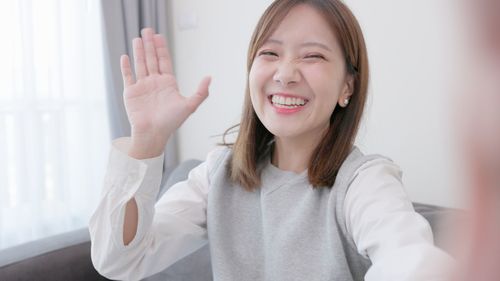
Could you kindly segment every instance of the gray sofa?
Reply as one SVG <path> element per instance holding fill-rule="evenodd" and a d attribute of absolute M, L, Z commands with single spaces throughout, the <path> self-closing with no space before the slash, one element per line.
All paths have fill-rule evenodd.
<path fill-rule="evenodd" d="M 0 251 L 0 281 L 20 281 L 35 280 L 40 281 L 71 280 L 75 281 L 108 280 L 97 273 L 92 265 L 90 257 L 90 243 L 88 229 L 82 229 L 32 242 Z M 145 279 L 145 281 L 157 281 L 161 280 L 176 281 L 198 281 L 212 280 L 210 260 L 208 246 L 205 246 L 194 253 L 179 261 L 164 271 Z M 448 224 L 454 222 L 443 223 L 442 218 L 447 217 L 455 218 L 454 214 L 459 211 L 452 209 L 443 208 L 424 204 L 414 203 L 415 209 L 429 221 L 436 237 L 436 245 L 447 250 L 446 239 L 441 236 Z M 197 160 L 189 160 L 178 166 L 171 174 L 160 192 L 159 197 L 173 184 L 186 178 L 189 171 L 201 162 Z"/>

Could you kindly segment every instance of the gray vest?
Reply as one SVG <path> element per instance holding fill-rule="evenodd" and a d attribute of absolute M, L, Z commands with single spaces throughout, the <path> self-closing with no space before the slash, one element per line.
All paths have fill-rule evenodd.
<path fill-rule="evenodd" d="M 254 281 L 258 280 L 277 281 L 307 280 L 316 281 L 324 280 L 339 281 L 364 280 L 364 276 L 371 262 L 357 253 L 356 247 L 346 228 L 344 209 L 344 199 L 355 172 L 361 165 L 380 156 L 364 156 L 356 147 L 343 163 L 333 187 L 327 188 L 313 189 L 307 179 L 307 171 L 300 174 L 280 170 L 269 163 L 268 158 L 262 165 L 262 187 L 253 192 L 249 192 L 231 182 L 227 173 L 227 164 L 230 160 L 231 150 L 227 149 L 211 172 L 207 211 L 207 225 L 214 281 Z"/>

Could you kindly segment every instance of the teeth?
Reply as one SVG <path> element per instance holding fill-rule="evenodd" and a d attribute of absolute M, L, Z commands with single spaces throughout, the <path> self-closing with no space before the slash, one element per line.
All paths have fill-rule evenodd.
<path fill-rule="evenodd" d="M 273 95 L 272 98 L 272 103 L 276 105 L 296 106 L 301 106 L 305 104 L 307 102 L 303 99 L 299 98 L 294 98 L 281 96 L 277 95 Z"/>
<path fill-rule="evenodd" d="M 279 97 L 278 102 L 278 103 L 283 104 L 285 104 L 285 98 L 283 97 Z"/>

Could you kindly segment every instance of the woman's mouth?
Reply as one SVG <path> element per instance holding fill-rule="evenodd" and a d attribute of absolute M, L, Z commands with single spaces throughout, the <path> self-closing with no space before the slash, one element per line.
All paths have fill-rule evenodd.
<path fill-rule="evenodd" d="M 303 109 L 306 104 L 307 104 L 309 100 L 294 96 L 275 94 L 268 96 L 270 102 L 273 107 L 278 113 L 289 114 L 297 112 Z"/>
<path fill-rule="evenodd" d="M 308 100 L 298 97 L 294 97 L 275 94 L 268 97 L 271 102 L 274 106 L 285 108 L 293 108 L 301 106 L 304 106 L 308 101 Z"/>

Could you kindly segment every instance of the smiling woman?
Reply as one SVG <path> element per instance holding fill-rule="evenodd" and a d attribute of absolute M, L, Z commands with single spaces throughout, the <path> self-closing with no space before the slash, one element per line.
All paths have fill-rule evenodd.
<path fill-rule="evenodd" d="M 378 155 L 365 155 L 353 144 L 365 104 L 368 84 L 368 61 L 361 27 L 349 8 L 340 0 L 276 0 L 265 11 L 253 33 L 247 59 L 247 83 L 243 112 L 236 142 L 213 150 L 202 164 L 192 170 L 187 179 L 174 185 L 156 202 L 161 180 L 165 143 L 208 96 L 211 78 L 201 79 L 195 93 L 188 97 L 181 95 L 173 70 L 171 57 L 165 38 L 150 28 L 143 29 L 141 37 L 133 39 L 135 76 L 128 55 L 120 57 L 124 88 L 123 98 L 131 128 L 131 136 L 114 140 L 101 200 L 90 222 L 93 264 L 102 275 L 112 279 L 137 280 L 161 271 L 209 242 L 214 280 L 287 280 L 398 281 L 445 280 L 452 258 L 433 244 L 433 234 L 428 222 L 414 210 L 402 184 L 402 171 L 391 159 Z"/>
<path fill-rule="evenodd" d="M 40 1 L 21 0 L 17 1 L 1 1 L 0 6 L 0 32 L 3 38 L 0 47 L 2 62 L 0 72 L 0 249 L 43 237 L 84 227 L 92 210 L 97 202 L 97 188 L 103 176 L 103 155 L 109 138 L 102 67 L 100 16 L 96 0 L 80 1 L 64 1 L 60 0 Z"/>
<path fill-rule="evenodd" d="M 271 6 L 263 18 L 277 18 L 266 26 L 263 20 L 259 29 L 268 31 L 260 34 L 255 34 L 250 47 L 249 60 L 249 88 L 251 103 L 247 97 L 244 107 L 246 118 L 242 118 L 242 129 L 235 145 L 232 174 L 233 180 L 239 180 L 246 188 L 253 188 L 252 183 L 258 183 L 258 178 L 251 179 L 252 167 L 238 167 L 242 163 L 250 163 L 238 157 L 252 157 L 247 154 L 255 149 L 247 147 L 253 144 L 245 141 L 249 134 L 246 129 L 264 131 L 263 136 L 256 139 L 256 146 L 265 149 L 264 143 L 273 139 L 276 143 L 272 161 L 284 169 L 299 172 L 309 167 L 309 180 L 315 187 L 333 185 L 338 170 L 351 149 L 363 111 L 368 81 L 368 65 L 364 40 L 359 26 L 350 12 L 346 10 L 340 19 L 329 15 L 340 10 L 340 2 L 330 5 L 320 2 L 312 2 L 308 5 L 300 5 L 291 10 L 295 3 L 283 1 Z M 300 106 L 286 106 L 293 101 L 300 103 Z M 302 149 L 304 147 L 315 147 L 314 152 Z M 256 114 L 259 118 L 250 118 L 250 114 Z M 348 46 L 357 45 L 356 51 Z M 294 151 L 298 153 L 287 154 L 286 151 Z M 260 150 L 256 154 L 262 154 L 266 151 Z M 301 159 L 310 159 L 305 164 Z M 344 109 L 351 102 L 348 110 Z M 255 127 L 266 127 L 259 130 Z M 302 151 L 307 155 L 299 155 Z M 348 27 L 342 28 L 342 23 Z M 352 31 L 347 35 L 347 29 Z"/>

